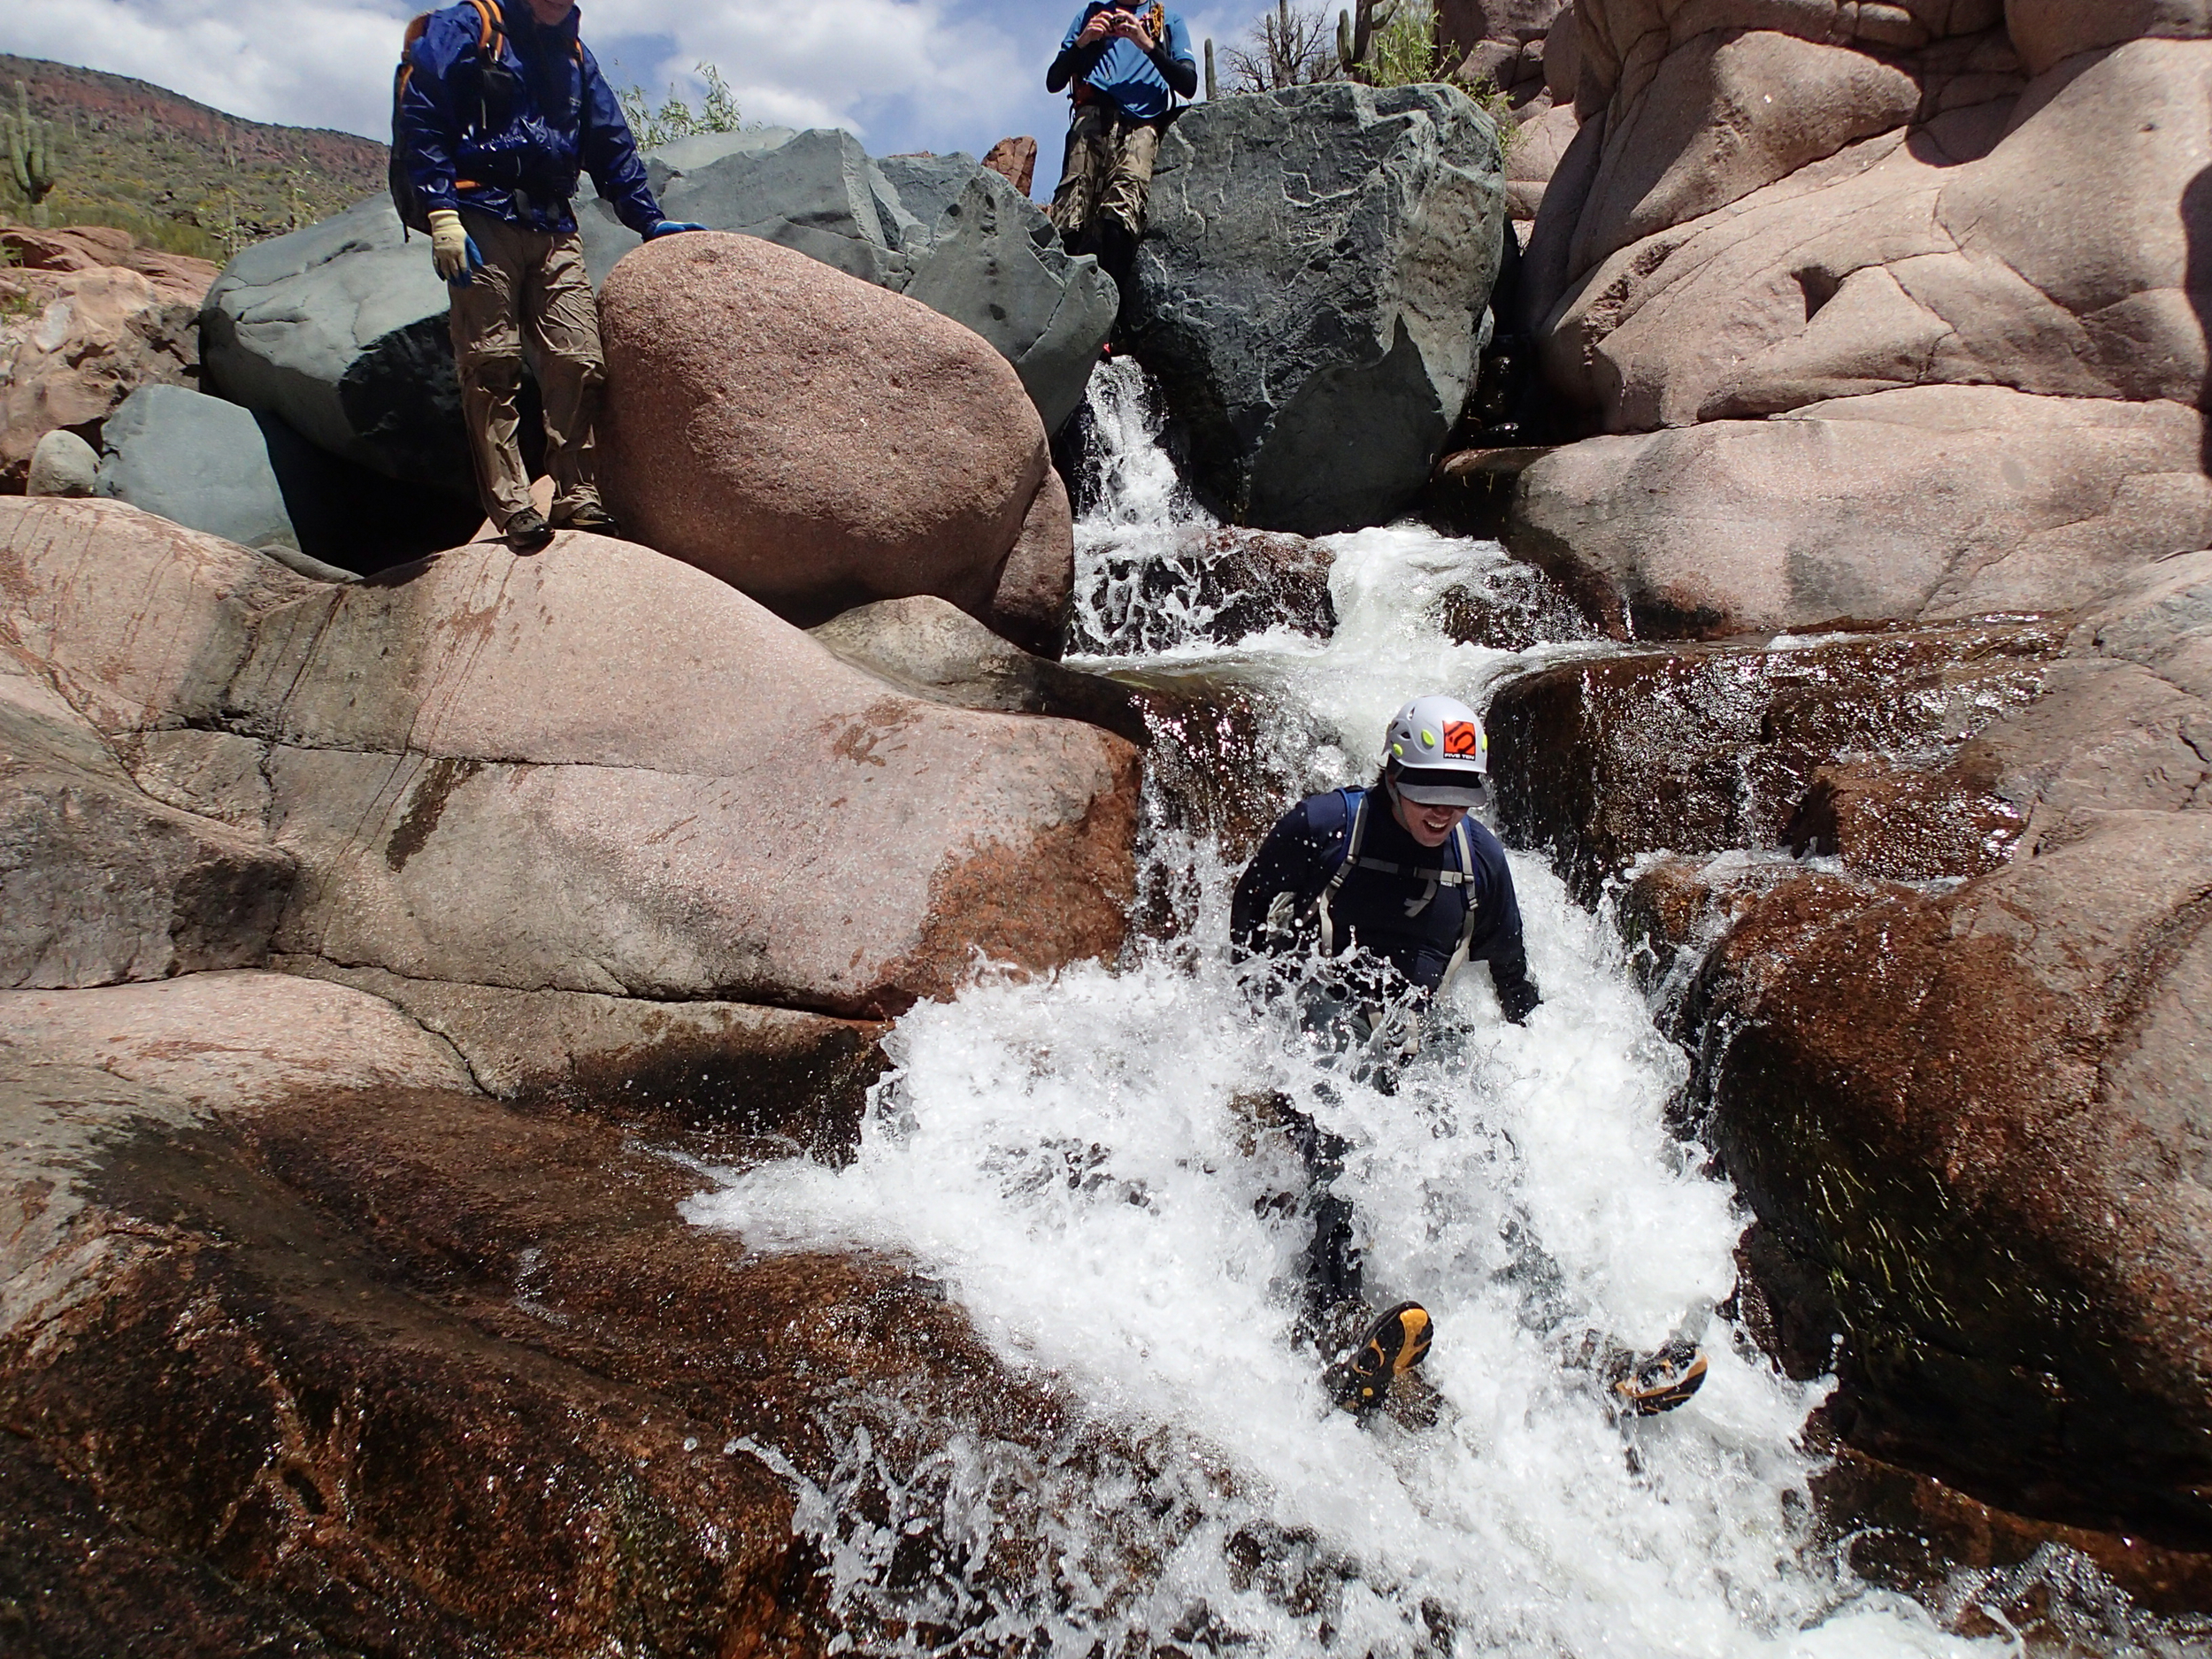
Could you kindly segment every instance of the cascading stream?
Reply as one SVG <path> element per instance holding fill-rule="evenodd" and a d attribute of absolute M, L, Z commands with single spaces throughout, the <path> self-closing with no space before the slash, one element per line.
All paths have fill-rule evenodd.
<path fill-rule="evenodd" d="M 1006 1366 L 1050 1383 L 1114 1455 L 1043 1460 L 976 1431 L 924 1467 L 901 1471 L 888 1520 L 856 1520 L 839 1484 L 885 1480 L 880 1448 L 856 1441 L 831 1481 L 803 1479 L 803 1524 L 822 1535 L 841 1615 L 908 1633 L 870 1647 L 946 1651 L 942 1630 L 965 1631 L 957 1651 L 1594 1655 L 1921 1655 L 2017 1650 L 1948 1634 L 1929 1609 L 1860 1582 L 1816 1539 L 1801 1428 L 1824 1389 L 1786 1381 L 1711 1310 L 1730 1294 L 1741 1212 L 1663 1120 L 1685 1062 L 1658 1034 L 1605 926 L 1575 905 L 1540 858 L 1512 859 L 1542 1004 L 1525 1030 L 1501 1022 L 1486 972 L 1463 976 L 1449 1011 L 1392 1097 L 1324 1074 L 1290 1008 L 1260 998 L 1225 949 L 1233 860 L 1155 802 L 1141 858 L 1173 913 L 1114 966 L 1078 966 L 1043 984 L 994 979 L 900 1019 L 857 1156 L 843 1169 L 798 1159 L 720 1173 L 691 1213 L 764 1250 L 857 1248 L 892 1253 L 946 1286 Z M 1102 488 L 1078 531 L 1083 666 L 1237 692 L 1268 713 L 1260 774 L 1293 791 L 1365 780 L 1388 714 L 1411 694 L 1445 689 L 1477 704 L 1500 673 L 1571 642 L 1516 655 L 1451 643 L 1434 620 L 1440 595 L 1506 568 L 1499 549 L 1403 526 L 1332 538 L 1337 629 L 1326 641 L 1276 631 L 1226 647 L 1206 642 L 1203 614 L 1146 599 L 1145 562 L 1190 557 L 1188 532 L 1203 525 L 1158 448 L 1133 365 L 1101 373 L 1092 401 Z M 1340 1185 L 1364 1228 L 1370 1298 L 1418 1297 L 1435 1315 L 1436 1425 L 1360 1425 L 1330 1408 L 1293 1326 L 1303 1220 L 1269 1201 L 1303 1189 L 1295 1153 L 1240 1099 L 1277 1088 L 1355 1144 Z M 1711 1378 L 1684 1410 L 1617 1422 L 1589 1375 L 1561 1364 L 1561 1338 L 1591 1327 L 1643 1348 L 1681 1328 L 1702 1333 Z M 900 1536 L 926 1530 L 972 1563 L 1015 1531 L 1041 1541 L 1018 1569 L 902 1579 L 892 1565 Z M 1561 1276 L 1534 1294 L 1508 1240 L 1537 1239 Z"/>

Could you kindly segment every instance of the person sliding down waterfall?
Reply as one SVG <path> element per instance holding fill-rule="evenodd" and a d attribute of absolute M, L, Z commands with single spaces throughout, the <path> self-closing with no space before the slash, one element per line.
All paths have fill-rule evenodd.
<path fill-rule="evenodd" d="M 1425 695 L 1404 704 L 1387 726 L 1382 772 L 1373 787 L 1343 788 L 1304 798 L 1276 824 L 1238 881 L 1230 914 L 1233 949 L 1238 956 L 1314 954 L 1333 962 L 1330 975 L 1303 982 L 1304 1018 L 1360 1081 L 1394 1094 L 1396 1066 L 1418 1046 L 1421 1013 L 1470 961 L 1486 962 L 1504 1018 L 1523 1025 L 1542 1000 L 1528 968 L 1512 874 L 1497 838 L 1467 813 L 1486 797 L 1487 738 L 1474 711 L 1449 696 Z M 1356 1335 L 1331 1363 L 1326 1381 L 1338 1405 L 1363 1416 L 1384 1404 L 1394 1384 L 1413 1373 L 1427 1356 L 1433 1324 L 1419 1302 L 1402 1302 L 1370 1321 L 1362 1302 L 1363 1272 L 1348 1204 L 1332 1190 L 1348 1145 L 1277 1094 L 1265 1109 L 1289 1133 L 1307 1169 L 1314 1235 L 1307 1255 L 1307 1327 L 1325 1352 Z M 1706 1362 L 1687 1343 L 1673 1342 L 1656 1355 L 1638 1357 L 1591 1335 L 1574 1356 L 1603 1371 L 1623 1403 L 1642 1413 L 1681 1405 L 1702 1384 Z M 1512 1274 L 1535 1294 L 1558 1285 L 1561 1276 L 1520 1228 Z"/>
<path fill-rule="evenodd" d="M 429 234 L 433 263 L 451 293 L 449 328 L 462 396 L 462 412 L 483 507 L 517 552 L 535 552 L 561 527 L 612 533 L 616 525 L 601 503 L 593 470 L 593 426 L 604 373 L 594 299 L 570 201 L 585 170 L 625 224 L 647 240 L 705 227 L 663 218 L 618 100 L 579 36 L 575 0 L 466 1 L 413 19 L 396 79 L 391 188 L 403 223 Z M 556 484 L 550 522 L 534 506 L 517 433 L 526 326 L 542 403 L 546 465 Z"/>
<path fill-rule="evenodd" d="M 1048 213 L 1070 251 L 1093 253 L 1115 282 L 1125 307 L 1158 145 L 1178 96 L 1187 99 L 1196 91 L 1198 70 L 1182 17 L 1157 4 L 1136 4 L 1128 0 L 1092 0 L 1074 19 L 1046 77 L 1047 90 L 1054 94 L 1070 87 L 1072 105 L 1062 177 Z"/>

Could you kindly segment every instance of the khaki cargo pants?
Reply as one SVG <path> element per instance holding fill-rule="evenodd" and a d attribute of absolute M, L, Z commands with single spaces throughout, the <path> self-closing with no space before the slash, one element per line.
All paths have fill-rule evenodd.
<path fill-rule="evenodd" d="M 1146 204 L 1164 122 L 1129 118 L 1110 101 L 1096 99 L 1074 105 L 1066 142 L 1063 174 L 1048 214 L 1064 237 L 1078 237 L 1091 226 L 1094 213 L 1110 215 L 1134 239 L 1143 229 Z"/>
<path fill-rule="evenodd" d="M 484 260 L 466 287 L 451 286 L 449 324 L 466 426 L 482 503 L 492 522 L 502 528 L 530 503 L 529 478 L 518 444 L 518 395 L 521 387 L 526 349 L 541 395 L 547 470 L 556 485 L 551 522 L 560 526 L 585 507 L 600 507 L 594 467 L 593 430 L 605 375 L 593 297 L 576 234 L 537 233 L 465 208 L 461 219 Z"/>

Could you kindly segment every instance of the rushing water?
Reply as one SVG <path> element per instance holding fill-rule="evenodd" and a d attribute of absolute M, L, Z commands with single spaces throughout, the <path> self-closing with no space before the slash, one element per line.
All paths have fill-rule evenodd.
<path fill-rule="evenodd" d="M 1663 1121 L 1684 1062 L 1658 1035 L 1609 934 L 1533 856 L 1512 860 L 1543 1003 L 1525 1030 L 1501 1023 L 1486 973 L 1466 975 L 1441 1028 L 1390 1097 L 1326 1073 L 1288 1009 L 1258 995 L 1223 945 L 1234 859 L 1155 802 L 1142 858 L 1173 914 L 1111 966 L 1079 966 L 1044 982 L 987 977 L 951 1003 L 921 1005 L 898 1023 L 857 1156 L 841 1169 L 801 1159 L 722 1172 L 692 1213 L 763 1249 L 856 1248 L 893 1254 L 947 1286 L 1004 1363 L 1076 1403 L 1079 1431 L 1122 1452 L 1052 1460 L 994 1438 L 987 1423 L 910 1468 L 856 1431 L 833 1476 L 806 1479 L 772 1448 L 748 1448 L 787 1473 L 831 1561 L 833 1605 L 869 1649 L 1120 1653 L 1892 1655 L 2016 1651 L 2015 1642 L 1955 1637 L 1921 1604 L 1863 1585 L 1816 1535 L 1801 1428 L 1824 1390 L 1782 1379 L 1713 1309 L 1731 1292 L 1740 1210 Z M 1333 538 L 1333 637 L 1276 634 L 1213 646 L 1187 595 L 1147 599 L 1141 565 L 1189 557 L 1186 531 L 1202 523 L 1156 445 L 1134 373 L 1123 368 L 1093 394 L 1102 485 L 1078 532 L 1084 666 L 1240 691 L 1268 713 L 1264 775 L 1286 793 L 1366 776 L 1386 716 L 1408 695 L 1442 688 L 1474 701 L 1517 657 L 1449 641 L 1433 621 L 1438 595 L 1501 571 L 1499 549 L 1403 526 Z M 1302 1185 L 1289 1146 L 1252 1120 L 1249 1096 L 1281 1089 L 1356 1144 L 1340 1183 L 1365 1230 L 1371 1298 L 1418 1297 L 1436 1316 L 1434 1425 L 1356 1422 L 1330 1409 L 1292 1325 L 1302 1222 L 1269 1201 Z M 1640 1347 L 1682 1329 L 1702 1334 L 1712 1373 L 1688 1407 L 1656 1419 L 1617 1420 L 1588 1374 L 1562 1363 L 1562 1340 L 1592 1328 Z M 927 1530 L 953 1567 L 918 1579 L 894 1569 L 901 1538 Z M 1559 1270 L 1533 1290 L 1511 1241 L 1534 1239 Z M 1020 1532 L 1034 1544 L 1010 1568 L 994 1544 Z M 879 1490 L 865 1520 L 846 1501 L 867 1481 Z"/>

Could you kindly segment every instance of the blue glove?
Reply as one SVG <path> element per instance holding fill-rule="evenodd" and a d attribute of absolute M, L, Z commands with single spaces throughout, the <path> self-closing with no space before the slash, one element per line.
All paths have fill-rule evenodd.
<path fill-rule="evenodd" d="M 663 219 L 656 222 L 644 233 L 644 239 L 649 242 L 667 234 L 687 232 L 706 231 L 710 227 L 695 222 Z"/>

